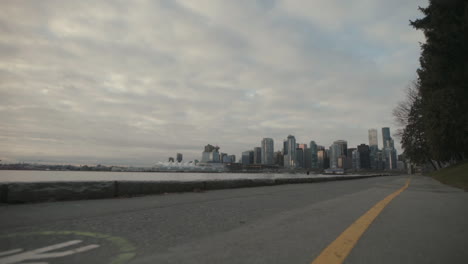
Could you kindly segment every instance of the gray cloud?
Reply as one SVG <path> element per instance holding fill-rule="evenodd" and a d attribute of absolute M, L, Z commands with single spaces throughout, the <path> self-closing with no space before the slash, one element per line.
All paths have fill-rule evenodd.
<path fill-rule="evenodd" d="M 220 144 L 221 151 L 239 155 L 241 151 L 258 146 L 263 137 L 274 137 L 277 149 L 288 134 L 294 134 L 300 143 L 313 140 L 328 147 L 335 139 L 347 139 L 350 146 L 367 142 L 367 129 L 393 125 L 391 110 L 404 95 L 404 89 L 415 77 L 419 54 L 418 41 L 423 41 L 421 34 L 408 27 L 408 20 L 420 17 L 416 7 L 426 5 L 426 1 L 380 1 L 362 0 L 345 3 L 341 1 L 209 1 L 67 1 L 10 1 L 3 2 L 0 12 L 0 159 L 10 161 L 41 161 L 83 163 L 108 163 L 149 165 L 181 151 L 188 160 L 199 159 L 204 144 Z"/>

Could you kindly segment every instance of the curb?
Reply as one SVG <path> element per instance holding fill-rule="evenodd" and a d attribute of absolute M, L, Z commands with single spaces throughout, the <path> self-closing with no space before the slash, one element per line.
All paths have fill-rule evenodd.
<path fill-rule="evenodd" d="M 255 179 L 214 180 L 204 181 L 108 181 L 86 182 L 60 182 L 0 183 L 0 203 L 14 204 L 23 203 L 44 202 L 74 200 L 91 199 L 102 199 L 120 197 L 127 197 L 156 194 L 189 192 L 211 190 L 267 186 L 281 185 L 286 184 L 296 184 L 358 179 L 376 177 L 386 175 L 377 175 L 341 176 L 330 177 L 302 178 Z"/>

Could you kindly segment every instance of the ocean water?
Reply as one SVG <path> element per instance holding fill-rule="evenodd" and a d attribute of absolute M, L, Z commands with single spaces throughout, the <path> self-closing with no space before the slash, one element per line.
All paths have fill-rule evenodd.
<path fill-rule="evenodd" d="M 70 181 L 186 181 L 209 180 L 236 179 L 265 179 L 288 178 L 321 177 L 327 177 L 327 175 L 306 175 L 305 173 L 297 174 L 253 173 L 196 173 L 140 172 L 105 172 L 83 171 L 29 171 L 7 170 L 0 170 L 0 183 L 11 182 L 35 182 Z"/>

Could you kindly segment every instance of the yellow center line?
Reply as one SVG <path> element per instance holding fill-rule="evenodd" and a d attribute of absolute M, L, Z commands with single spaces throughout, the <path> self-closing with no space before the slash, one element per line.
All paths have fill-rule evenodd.
<path fill-rule="evenodd" d="M 329 245 L 321 253 L 311 264 L 340 264 L 344 261 L 356 244 L 365 231 L 366 231 L 374 220 L 391 201 L 408 187 L 410 183 L 410 179 L 408 179 L 403 187 L 388 196 L 376 204 L 369 210 L 352 224 Z"/>

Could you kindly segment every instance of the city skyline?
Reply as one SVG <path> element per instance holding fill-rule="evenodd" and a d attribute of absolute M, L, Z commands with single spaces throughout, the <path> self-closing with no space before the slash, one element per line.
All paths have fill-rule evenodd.
<path fill-rule="evenodd" d="M 389 127 L 381 128 L 383 146 L 380 149 L 376 139 L 378 135 L 377 129 L 372 128 L 368 130 L 368 144 L 362 143 L 355 147 L 351 145 L 345 140 L 335 140 L 328 148 L 324 145 L 318 145 L 313 139 L 309 144 L 298 142 L 294 135 L 288 135 L 282 142 L 282 148 L 278 148 L 276 152 L 273 148 L 274 140 L 271 138 L 263 138 L 261 142 L 261 147 L 254 146 L 242 152 L 239 159 L 232 158 L 228 158 L 227 154 L 219 152 L 220 147 L 209 144 L 204 147 L 201 160 L 195 160 L 194 163 L 203 166 L 214 166 L 218 167 L 224 163 L 230 168 L 240 169 L 239 164 L 246 169 L 250 166 L 257 169 L 262 168 L 269 169 L 274 167 L 288 170 L 303 169 L 311 170 L 336 169 L 360 169 L 391 170 L 404 167 L 403 156 L 397 156 L 398 152 L 394 147 L 394 143 Z"/>
<path fill-rule="evenodd" d="M 312 139 L 308 144 L 297 140 L 295 136 L 291 134 L 281 140 L 280 143 L 275 143 L 279 141 L 271 138 L 263 138 L 260 142 L 260 146 L 253 145 L 249 148 L 243 150 L 238 157 L 240 157 L 236 162 L 242 162 L 242 156 L 248 155 L 252 165 L 255 164 L 269 165 L 273 164 L 265 159 L 265 153 L 269 152 L 269 159 L 273 159 L 276 152 L 281 152 L 286 160 L 285 167 L 297 166 L 294 163 L 298 161 L 293 157 L 288 156 L 289 152 L 293 152 L 293 156 L 297 155 L 297 151 L 301 149 L 304 160 L 306 155 L 305 150 L 313 149 L 316 156 L 319 149 L 325 149 L 330 152 L 330 155 L 336 158 L 342 155 L 350 157 L 352 156 L 352 151 L 361 149 L 365 146 L 367 147 L 369 154 L 375 155 L 375 153 L 370 151 L 382 151 L 385 159 L 385 149 L 393 150 L 401 154 L 395 147 L 393 138 L 389 127 L 382 127 L 381 130 L 382 142 L 388 142 L 379 146 L 377 138 L 379 134 L 377 129 L 374 128 L 368 129 L 369 136 L 367 142 L 363 142 L 357 145 L 349 144 L 347 140 L 340 139 L 333 141 L 330 145 L 324 144 L 319 144 Z M 194 159 L 205 163 L 210 158 L 204 158 L 214 154 L 211 154 L 212 150 L 216 149 L 216 153 L 220 154 L 221 146 L 209 144 L 205 146 L 201 159 Z M 308 157 L 313 164 L 317 164 L 317 156 Z M 293 164 L 291 166 L 291 160 L 294 160 Z M 279 145 L 279 147 L 274 147 L 274 145 Z M 212 156 L 210 161 L 214 161 Z M 396 156 L 394 158 L 396 161 Z"/>
<path fill-rule="evenodd" d="M 115 164 L 148 166 L 181 152 L 186 160 L 199 159 L 200 147 L 209 143 L 221 145 L 223 152 L 239 154 L 251 146 L 260 147 L 259 141 L 265 137 L 274 138 L 276 150 L 284 137 L 292 133 L 301 144 L 314 140 L 321 145 L 327 145 L 342 138 L 354 147 L 367 141 L 367 128 L 393 126 L 392 110 L 405 96 L 405 89 L 415 79 L 420 51 L 418 42 L 424 42 L 423 33 L 408 27 L 408 20 L 423 17 L 417 8 L 428 3 L 423 0 L 406 1 L 362 0 L 346 2 L 334 0 L 304 1 L 289 0 L 269 1 L 148 1 L 130 2 L 84 1 L 60 2 L 44 0 L 40 2 L 5 0 L 0 11 L 0 106 L 0 161 L 5 162 L 34 162 L 88 164 Z M 400 153 L 398 138 L 394 143 Z"/>

